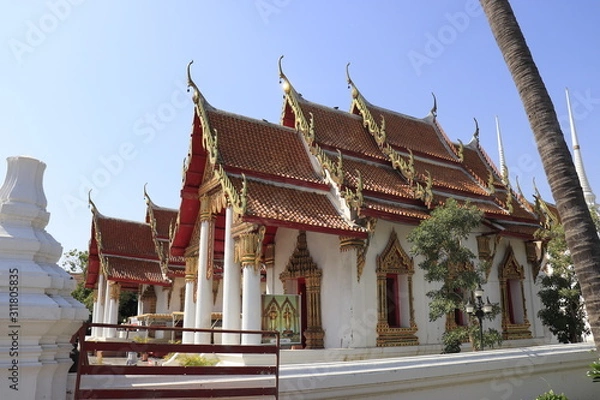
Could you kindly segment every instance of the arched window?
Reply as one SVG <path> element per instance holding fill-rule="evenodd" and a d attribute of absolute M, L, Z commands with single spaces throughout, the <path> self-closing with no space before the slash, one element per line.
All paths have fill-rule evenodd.
<path fill-rule="evenodd" d="M 412 289 L 412 276 L 414 272 L 413 262 L 402 248 L 394 231 L 392 231 L 387 245 L 382 254 L 377 257 L 377 289 L 378 301 L 377 346 L 397 346 L 418 345 L 418 339 L 415 335 L 418 329 L 414 320 L 414 315 Z"/>
<path fill-rule="evenodd" d="M 524 293 L 524 287 L 523 282 L 525 278 L 524 268 L 516 260 L 512 246 L 508 245 L 504 259 L 499 268 L 499 276 L 502 304 L 502 319 L 503 337 L 505 340 L 516 339 L 524 339 L 531 338 L 530 324 L 528 319 Z"/>

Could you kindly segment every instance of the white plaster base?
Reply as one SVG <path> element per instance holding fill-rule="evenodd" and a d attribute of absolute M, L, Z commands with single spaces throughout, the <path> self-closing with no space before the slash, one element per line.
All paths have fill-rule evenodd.
<path fill-rule="evenodd" d="M 597 386 L 585 374 L 590 363 L 599 357 L 590 344 L 575 344 L 532 347 L 452 354 L 365 360 L 349 362 L 329 362 L 283 365 L 280 370 L 280 399 L 300 400 L 317 399 L 362 399 L 393 400 L 402 398 L 414 400 L 454 400 L 473 399 L 477 400 L 532 399 L 551 389 L 556 393 L 564 393 L 571 400 L 597 400 Z M 112 388 L 135 386 L 173 388 L 197 387 L 201 384 L 206 387 L 227 387 L 269 384 L 264 377 L 216 377 L 204 378 L 179 376 L 171 377 L 114 375 L 97 380 L 87 376 L 82 382 L 84 387 L 98 387 L 109 382 Z"/>

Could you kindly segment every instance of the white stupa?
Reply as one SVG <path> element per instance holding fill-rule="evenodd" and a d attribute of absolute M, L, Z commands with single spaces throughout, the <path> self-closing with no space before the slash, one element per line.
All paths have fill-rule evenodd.
<path fill-rule="evenodd" d="M 574 164 L 576 169 L 586 202 L 589 207 L 598 210 L 599 206 L 596 202 L 596 197 L 589 183 L 585 170 L 582 158 L 581 151 L 576 130 L 574 118 L 572 110 L 568 88 L 566 88 L 566 95 L 570 126 L 573 151 Z"/>
<path fill-rule="evenodd" d="M 72 347 L 70 341 L 71 337 L 88 317 L 88 312 L 84 305 L 72 298 L 71 293 L 76 284 L 69 274 L 57 265 L 63 248 L 45 229 L 49 220 L 49 214 L 46 210 L 47 203 L 42 184 L 45 163 L 29 157 L 9 157 L 6 179 L 0 190 L 0 305 L 3 309 L 0 313 L 0 368 L 3 372 L 1 398 L 6 400 L 13 399 L 66 399 L 67 372 L 72 363 L 69 354 Z"/>

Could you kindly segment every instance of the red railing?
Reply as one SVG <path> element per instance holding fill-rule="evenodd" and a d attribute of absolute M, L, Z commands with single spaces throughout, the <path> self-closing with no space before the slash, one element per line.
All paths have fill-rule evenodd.
<path fill-rule="evenodd" d="M 79 355 L 74 399 L 127 399 L 214 398 L 249 396 L 270 396 L 278 400 L 280 353 L 280 339 L 278 331 L 263 331 L 212 329 L 191 329 L 187 328 L 131 326 L 104 324 L 84 324 L 74 337 L 79 343 Z M 219 354 L 230 353 L 246 355 L 254 354 L 273 355 L 274 362 L 259 365 L 195 366 L 118 365 L 90 364 L 89 355 L 99 352 L 126 353 L 130 352 L 141 353 L 151 352 L 158 353 L 205 353 Z M 142 343 L 123 341 L 98 341 L 86 340 L 85 333 L 89 327 L 124 329 L 128 331 L 138 331 L 196 332 L 216 334 L 267 334 L 274 339 L 274 343 L 261 345 L 188 344 L 154 343 Z M 208 377 L 195 387 L 185 382 L 176 382 L 182 386 L 190 386 L 182 388 L 168 388 L 174 383 L 164 379 L 163 387 L 149 388 L 129 386 L 125 387 L 81 387 L 82 376 L 108 376 L 143 375 L 157 377 L 156 383 L 160 381 L 161 376 L 200 376 Z M 216 377 L 228 376 L 261 378 L 257 379 L 220 380 L 215 386 Z"/>

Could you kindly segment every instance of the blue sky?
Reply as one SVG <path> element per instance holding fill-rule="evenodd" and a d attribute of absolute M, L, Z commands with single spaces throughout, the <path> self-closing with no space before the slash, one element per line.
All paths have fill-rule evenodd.
<path fill-rule="evenodd" d="M 419 117 L 427 115 L 432 105 L 431 91 L 438 97 L 438 119 L 450 139 L 468 142 L 474 131 L 473 116 L 479 120 L 481 142 L 494 161 L 498 161 L 494 116 L 500 117 L 507 162 L 513 183 L 517 174 L 524 193 L 531 199 L 533 177 L 545 198 L 552 199 L 521 102 L 477 0 L 428 1 L 282 0 L 129 1 L 51 0 L 43 1 L 3 1 L 0 24 L 0 177 L 3 181 L 8 156 L 30 155 L 47 163 L 44 184 L 51 220 L 47 229 L 65 249 L 87 249 L 92 218 L 86 202 L 89 188 L 99 210 L 105 215 L 141 221 L 144 217 L 143 185 L 155 203 L 175 209 L 178 205 L 183 161 L 187 153 L 193 109 L 185 88 L 187 63 L 193 59 L 193 78 L 209 102 L 217 108 L 259 119 L 279 121 L 283 95 L 278 83 L 277 58 L 284 54 L 284 72 L 307 100 L 348 110 L 351 98 L 345 79 L 345 64 L 351 62 L 351 76 L 366 98 L 374 104 Z M 570 88 L 584 160 L 592 187 L 600 192 L 595 152 L 599 149 L 600 104 L 599 3 L 591 0 L 572 1 L 513 1 L 513 7 L 562 122 L 563 132 L 569 133 L 564 88 Z"/>

